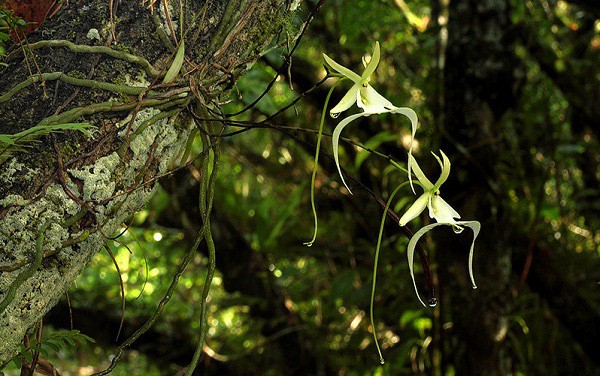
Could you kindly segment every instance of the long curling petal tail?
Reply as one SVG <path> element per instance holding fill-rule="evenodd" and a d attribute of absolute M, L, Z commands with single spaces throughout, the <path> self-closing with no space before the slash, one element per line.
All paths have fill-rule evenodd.
<path fill-rule="evenodd" d="M 368 116 L 372 113 L 364 113 L 355 114 L 347 117 L 342 120 L 335 128 L 332 135 L 332 139 L 333 153 L 335 163 L 342 181 L 347 190 L 352 194 L 351 190 L 346 183 L 342 173 L 341 167 L 339 161 L 339 141 L 340 135 L 344 128 L 356 119 L 363 116 Z"/>
<path fill-rule="evenodd" d="M 458 221 L 457 224 L 466 226 L 472 229 L 474 235 L 470 249 L 469 253 L 468 264 L 469 273 L 473 288 L 476 289 L 477 287 L 474 277 L 473 270 L 473 261 L 474 247 L 476 239 L 477 238 L 481 228 L 480 222 L 476 221 Z"/>
<path fill-rule="evenodd" d="M 408 154 L 408 161 L 407 165 L 408 173 L 408 178 L 411 189 L 414 194 L 416 193 L 412 179 L 412 162 L 411 155 L 412 157 L 413 144 L 418 126 L 418 118 L 416 112 L 410 108 L 406 107 L 392 109 L 391 113 L 399 113 L 405 115 L 410 120 L 411 124 L 411 139 Z"/>

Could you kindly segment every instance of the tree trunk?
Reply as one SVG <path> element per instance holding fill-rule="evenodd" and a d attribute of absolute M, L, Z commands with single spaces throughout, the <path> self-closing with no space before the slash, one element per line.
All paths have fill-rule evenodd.
<path fill-rule="evenodd" d="M 445 94 L 443 132 L 446 139 L 442 149 L 453 154 L 452 175 L 458 188 L 444 186 L 442 194 L 451 196 L 451 203 L 465 209 L 460 213 L 466 220 L 474 218 L 482 222 L 482 231 L 475 248 L 474 272 L 479 289 L 471 290 L 466 267 L 470 240 L 468 230 L 443 245 L 440 250 L 440 284 L 452 301 L 443 305 L 448 308 L 460 349 L 454 347 L 456 374 L 503 375 L 510 371 L 504 345 L 507 326 L 507 314 L 510 309 L 509 283 L 511 274 L 510 241 L 503 231 L 502 224 L 507 222 L 501 206 L 504 190 L 494 178 L 497 166 L 498 146 L 494 141 L 499 133 L 499 118 L 515 103 L 514 72 L 518 66 L 513 51 L 512 41 L 506 39 L 510 25 L 508 2 L 504 0 L 457 0 L 450 2 L 444 88 Z"/>
<path fill-rule="evenodd" d="M 65 4 L 34 33 L 28 36 L 29 47 L 13 49 L 6 62 L 10 65 L 0 69 L 0 116 L 3 134 L 14 134 L 35 126 L 87 122 L 97 128 L 89 138 L 72 131 L 41 137 L 35 147 L 15 154 L 0 165 L 0 362 L 11 358 L 24 334 L 58 301 L 95 253 L 102 248 L 105 240 L 115 232 L 126 217 L 140 208 L 151 196 L 157 178 L 175 167 L 193 127 L 189 112 L 217 106 L 219 98 L 252 63 L 279 32 L 285 18 L 291 15 L 289 0 L 201 1 L 185 2 L 182 15 L 179 1 L 155 2 L 153 12 L 140 0 L 116 0 L 108 2 L 74 1 Z M 175 54 L 182 39 L 185 43 L 185 61 L 178 72 Z M 172 73 L 180 73 L 166 85 L 161 82 Z M 180 29 L 183 20 L 183 37 Z"/>

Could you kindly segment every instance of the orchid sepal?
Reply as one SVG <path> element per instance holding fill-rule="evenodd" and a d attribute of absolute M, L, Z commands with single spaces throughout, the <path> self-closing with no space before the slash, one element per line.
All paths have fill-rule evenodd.
<path fill-rule="evenodd" d="M 351 115 L 340 121 L 334 129 L 332 136 L 333 155 L 335 163 L 343 183 L 350 193 L 352 194 L 352 192 L 345 181 L 339 162 L 339 140 L 342 130 L 353 121 L 361 117 L 373 115 L 380 113 L 366 112 L 356 114 Z M 417 122 L 417 116 L 413 109 L 406 107 L 393 107 L 385 112 L 387 113 L 405 115 L 411 122 L 411 127 L 416 130 Z M 410 154 L 409 158 L 413 156 Z"/>

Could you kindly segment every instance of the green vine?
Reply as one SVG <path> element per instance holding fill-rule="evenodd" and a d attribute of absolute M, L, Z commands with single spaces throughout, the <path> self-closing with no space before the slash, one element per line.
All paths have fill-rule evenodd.
<path fill-rule="evenodd" d="M 149 76 L 154 77 L 160 76 L 161 71 L 153 67 L 145 58 L 126 52 L 117 50 L 104 46 L 93 46 L 76 44 L 66 40 L 44 40 L 35 43 L 31 43 L 27 46 L 30 50 L 34 50 L 43 48 L 60 47 L 64 47 L 76 53 L 98 53 L 103 54 L 134 64 L 140 65 Z M 9 59 L 22 53 L 19 49 L 8 56 Z"/>
<path fill-rule="evenodd" d="M 11 99 L 16 93 L 29 86 L 41 81 L 51 81 L 60 80 L 71 85 L 114 92 L 119 94 L 138 95 L 148 90 L 144 87 L 136 87 L 125 85 L 121 85 L 88 79 L 75 78 L 61 72 L 53 72 L 51 73 L 46 73 L 36 74 L 18 84 L 6 93 L 0 97 L 0 103 L 3 103 Z M 149 94 L 155 94 L 154 92 L 150 91 Z"/>
<path fill-rule="evenodd" d="M 200 331 L 194 354 L 185 376 L 191 376 L 199 361 L 200 356 L 203 352 L 203 345 L 208 327 L 207 314 L 207 300 L 214 275 L 216 266 L 216 257 L 215 246 L 211 231 L 210 222 L 210 217 L 214 195 L 214 191 L 219 164 L 219 157 L 220 155 L 218 139 L 212 148 L 213 152 L 213 163 L 211 169 L 208 156 L 203 160 L 202 169 L 203 173 L 200 188 L 200 209 L 203 220 L 204 230 L 204 237 L 208 249 L 209 257 L 207 274 L 202 294 L 202 299 L 200 305 Z M 204 135 L 203 139 L 204 149 L 209 148 L 211 144 L 209 136 Z"/>
<path fill-rule="evenodd" d="M 157 308 L 150 318 L 134 333 L 118 347 L 108 368 L 93 375 L 96 376 L 108 375 L 114 370 L 121 358 L 125 349 L 132 345 L 137 339 L 151 328 L 158 319 L 166 306 L 172 297 L 180 278 L 190 262 L 195 255 L 202 240 L 206 240 L 209 248 L 209 253 L 212 244 L 213 259 L 212 274 L 210 271 L 210 259 L 209 262 L 209 268 L 210 280 L 207 275 L 207 283 L 205 285 L 205 290 L 210 284 L 214 270 L 214 243 L 210 234 L 210 213 L 212 208 L 216 178 L 216 174 L 218 167 L 218 152 L 213 152 L 215 156 L 212 168 L 213 172 L 208 179 L 207 174 L 203 174 L 204 188 L 200 189 L 200 196 L 201 209 L 204 208 L 201 212 L 206 214 L 206 219 L 195 237 L 192 245 L 186 252 L 179 265 L 165 294 L 158 304 Z M 209 154 L 211 149 L 215 147 L 216 143 L 205 144 L 205 148 L 200 155 L 203 158 L 202 163 L 203 167 L 208 162 L 210 158 Z M 205 311 L 201 316 L 201 333 L 199 341 L 203 339 L 206 332 Z M 190 367 L 190 369 L 195 368 L 195 365 Z M 202 310 L 206 310 L 205 305 Z"/>
<path fill-rule="evenodd" d="M 17 290 L 26 280 L 30 278 L 41 265 L 44 254 L 44 233 L 51 223 L 46 221 L 38 231 L 36 242 L 36 249 L 33 256 L 33 260 L 29 268 L 18 275 L 14 281 L 11 284 L 4 298 L 0 303 L 0 315 L 4 312 L 10 303 L 14 300 Z"/>

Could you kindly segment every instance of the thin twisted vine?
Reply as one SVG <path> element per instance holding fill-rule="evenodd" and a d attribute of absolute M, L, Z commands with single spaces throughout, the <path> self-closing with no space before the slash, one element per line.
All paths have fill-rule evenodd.
<path fill-rule="evenodd" d="M 209 221 L 205 221 L 197 233 L 194 239 L 192 246 L 187 250 L 178 266 L 177 270 L 173 277 L 172 281 L 163 297 L 159 302 L 155 311 L 152 315 L 143 325 L 118 347 L 108 368 L 93 375 L 96 376 L 108 375 L 114 370 L 121 358 L 125 349 L 132 345 L 137 339 L 151 328 L 163 312 L 165 307 L 172 297 L 181 276 L 194 256 L 201 242 L 205 239 Z M 212 199 L 214 196 L 214 181 L 212 181 L 204 192 L 201 191 L 201 202 L 207 203 L 207 207 L 206 212 L 209 213 L 212 208 Z M 209 152 L 216 144 L 208 144 L 202 152 L 203 164 L 209 159 Z M 214 179 L 217 177 L 210 176 Z"/>
<path fill-rule="evenodd" d="M 51 222 L 45 222 L 38 231 L 37 235 L 35 252 L 33 256 L 33 260 L 29 268 L 18 275 L 16 279 L 11 284 L 4 298 L 0 303 L 0 315 L 4 312 L 8 306 L 14 299 L 18 288 L 26 281 L 30 278 L 41 265 L 44 254 L 44 233 L 48 228 Z"/>
<path fill-rule="evenodd" d="M 82 45 L 76 44 L 67 40 L 45 40 L 28 44 L 28 48 L 33 51 L 34 50 L 43 48 L 60 47 L 64 47 L 76 53 L 104 54 L 130 63 L 138 64 L 144 69 L 146 73 L 152 77 L 158 77 L 161 73 L 161 71 L 153 67 L 145 58 L 132 54 L 123 51 L 119 51 L 105 46 L 98 46 Z M 22 54 L 21 50 L 17 49 L 7 57 L 9 61 Z"/>
<path fill-rule="evenodd" d="M 214 191 L 217 173 L 218 173 L 220 152 L 218 140 L 213 149 L 213 158 L 212 173 L 210 173 L 209 158 L 205 158 L 203 162 L 203 176 L 200 187 L 200 212 L 202 216 L 204 224 L 204 237 L 208 250 L 209 257 L 207 273 L 202 294 L 202 299 L 200 305 L 200 327 L 199 336 L 194 354 L 189 366 L 186 372 L 186 376 L 191 376 L 196 368 L 203 350 L 203 345 L 208 327 L 207 314 L 207 300 L 214 275 L 216 266 L 216 257 L 215 246 L 211 231 L 210 222 L 210 217 L 214 195 Z M 207 136 L 202 137 L 204 145 L 210 145 L 210 140 Z"/>

